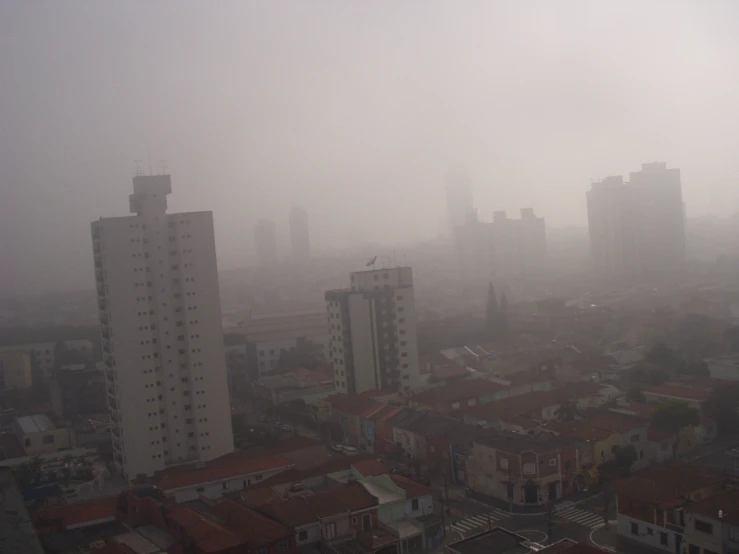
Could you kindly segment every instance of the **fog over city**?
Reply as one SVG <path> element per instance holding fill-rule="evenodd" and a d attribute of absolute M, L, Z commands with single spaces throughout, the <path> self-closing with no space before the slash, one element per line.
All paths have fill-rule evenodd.
<path fill-rule="evenodd" d="M 322 252 L 372 241 L 393 248 L 438 236 L 446 230 L 444 175 L 456 163 L 468 168 L 479 217 L 489 220 L 496 209 L 516 217 L 521 207 L 534 207 L 550 228 L 587 225 L 585 194 L 591 180 L 636 171 L 642 162 L 661 161 L 680 168 L 687 216 L 730 215 L 738 210 L 739 142 L 739 5 L 735 2 L 620 1 L 504 2 L 348 2 L 319 0 L 307 2 L 3 2 L 0 8 L 0 260 L 0 278 L 5 294 L 92 288 L 89 221 L 125 213 L 137 159 L 143 173 L 171 172 L 173 181 L 170 211 L 213 210 L 220 268 L 235 268 L 254 264 L 253 228 L 260 218 L 275 220 L 280 244 L 288 245 L 287 221 L 291 206 L 302 204 L 310 215 L 312 249 Z"/>

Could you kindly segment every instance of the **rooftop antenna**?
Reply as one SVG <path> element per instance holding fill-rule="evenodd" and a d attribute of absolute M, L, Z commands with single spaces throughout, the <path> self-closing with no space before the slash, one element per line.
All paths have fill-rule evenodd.
<path fill-rule="evenodd" d="M 167 164 L 165 160 L 160 160 L 160 162 L 161 174 L 166 175 L 168 169 Z"/>

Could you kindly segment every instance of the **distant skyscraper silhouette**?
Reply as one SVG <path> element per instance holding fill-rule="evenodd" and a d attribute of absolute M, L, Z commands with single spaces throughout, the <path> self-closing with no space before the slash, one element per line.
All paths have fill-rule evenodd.
<path fill-rule="evenodd" d="M 297 260 L 307 260 L 310 256 L 310 243 L 309 220 L 307 212 L 303 206 L 296 206 L 291 209 L 289 218 L 290 230 L 291 248 L 293 257 Z"/>
<path fill-rule="evenodd" d="M 630 173 L 630 182 L 624 182 L 622 176 L 613 176 L 592 184 L 586 195 L 587 201 L 591 256 L 595 269 L 605 276 L 654 275 L 675 270 L 685 260 L 685 210 L 682 196 L 680 170 L 676 168 L 667 169 L 665 162 L 644 163 L 640 171 Z"/>
<path fill-rule="evenodd" d="M 105 218 L 91 224 L 108 402 L 110 413 L 114 463 L 128 480 L 186 462 L 210 460 L 233 450 L 230 407 L 224 354 L 218 277 L 212 212 L 166 213 L 167 195 L 171 193 L 170 175 L 135 176 L 130 201 L 132 216 Z"/>
<path fill-rule="evenodd" d="M 265 266 L 270 266 L 275 264 L 277 260 L 278 254 L 276 230 L 274 222 L 269 220 L 260 220 L 256 225 L 254 233 L 256 253 L 259 264 Z"/>
<path fill-rule="evenodd" d="M 474 209 L 471 181 L 466 169 L 462 166 L 456 166 L 448 171 L 446 178 L 446 193 L 447 215 L 450 237 L 454 237 L 456 228 L 465 225 L 468 221 L 470 217 L 476 217 L 476 213 Z"/>

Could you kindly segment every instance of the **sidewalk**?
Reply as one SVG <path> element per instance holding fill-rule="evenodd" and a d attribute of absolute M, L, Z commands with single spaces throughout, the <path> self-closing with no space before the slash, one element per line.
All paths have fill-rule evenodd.
<path fill-rule="evenodd" d="M 591 543 L 600 548 L 609 552 L 621 554 L 655 554 L 660 551 L 619 537 L 617 533 L 617 522 L 611 519 L 608 530 L 602 525 L 593 530 L 590 534 L 589 538 Z"/>

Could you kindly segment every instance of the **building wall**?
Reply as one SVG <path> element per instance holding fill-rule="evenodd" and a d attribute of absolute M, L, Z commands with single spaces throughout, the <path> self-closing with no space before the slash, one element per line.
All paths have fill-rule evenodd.
<path fill-rule="evenodd" d="M 0 393 L 10 390 L 15 390 L 28 388 L 32 386 L 31 359 L 30 355 L 24 351 L 16 350 L 8 350 L 6 351 L 0 351 Z"/>
<path fill-rule="evenodd" d="M 416 519 L 425 515 L 433 514 L 433 499 L 432 495 L 425 495 L 415 499 L 418 502 L 415 510 L 413 509 L 414 499 L 407 499 L 404 504 L 404 512 L 407 517 Z"/>
<path fill-rule="evenodd" d="M 171 190 L 168 176 L 135 177 L 131 208 L 138 215 L 103 219 L 92 224 L 94 254 L 112 432 L 116 464 L 129 480 L 140 474 L 150 475 L 168 465 L 187 461 L 212 459 L 233 450 L 228 389 L 225 363 L 212 212 L 166 214 L 166 196 Z"/>
<path fill-rule="evenodd" d="M 723 544 L 725 540 L 723 533 L 723 526 L 719 520 L 689 512 L 685 513 L 685 539 L 688 544 L 696 546 L 702 549 L 706 549 L 717 553 L 724 552 Z M 709 524 L 712 528 L 710 533 L 697 529 L 695 525 L 696 520 L 705 524 Z"/>
<path fill-rule="evenodd" d="M 350 278 L 352 285 L 351 289 L 327 292 L 326 297 L 329 320 L 330 345 L 329 360 L 334 367 L 337 391 L 352 394 L 360 394 L 369 390 L 409 390 L 420 383 L 420 374 L 416 330 L 415 303 L 413 293 L 411 268 L 402 267 L 351 273 Z"/>
<path fill-rule="evenodd" d="M 26 434 L 19 430 L 21 429 L 16 429 L 16 434 L 21 445 L 28 456 L 32 456 L 56 452 L 60 450 L 70 449 L 71 445 L 70 429 L 64 427 Z"/>
<path fill-rule="evenodd" d="M 258 473 L 245 474 L 234 477 L 206 483 L 199 484 L 172 490 L 167 490 L 166 493 L 174 496 L 177 502 L 180 503 L 196 500 L 202 495 L 211 499 L 217 499 L 229 492 L 244 490 L 250 486 L 258 484 L 263 481 L 286 470 L 289 466 L 262 471 Z"/>
<path fill-rule="evenodd" d="M 619 513 L 617 516 L 617 530 L 619 535 L 631 541 L 634 541 L 656 549 L 668 552 L 676 552 L 676 534 L 675 532 L 659 526 L 647 523 L 638 519 Z M 633 534 L 632 524 L 636 525 L 637 534 Z M 651 528 L 651 534 L 648 532 Z"/>
<path fill-rule="evenodd" d="M 301 526 L 295 528 L 295 536 L 296 544 L 299 546 L 320 542 L 322 538 L 321 533 L 321 528 L 320 523 L 316 522 Z M 300 535 L 303 530 L 306 534 L 305 539 L 300 540 Z"/>

